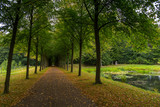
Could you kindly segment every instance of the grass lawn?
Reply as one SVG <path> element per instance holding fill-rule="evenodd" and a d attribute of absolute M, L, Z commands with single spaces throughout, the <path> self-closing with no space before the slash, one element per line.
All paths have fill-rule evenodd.
<path fill-rule="evenodd" d="M 1 74 L 0 77 L 0 107 L 3 106 L 1 107 L 5 106 L 3 107 L 7 106 L 10 106 L 14 104 L 20 100 L 21 99 L 29 93 L 26 93 L 34 84 L 42 75 L 46 70 L 46 69 L 40 72 L 37 73 L 39 74 L 34 74 L 34 67 L 30 67 L 30 79 L 28 80 L 25 79 L 26 72 L 26 68 L 15 71 L 12 73 L 10 83 L 10 93 L 8 94 L 2 94 L 4 89 L 5 74 Z"/>
<path fill-rule="evenodd" d="M 152 74 L 156 73 L 160 73 L 160 65 L 149 65 L 135 64 L 120 64 L 118 65 L 103 66 L 102 66 L 101 70 L 104 74 L 105 72 L 120 73 L 124 72 L 128 71 L 126 72 L 131 71 L 136 71 L 138 73 L 152 73 L 150 74 L 154 73 Z M 96 70 L 96 68 L 94 67 L 90 67 L 92 66 L 88 67 L 87 66 L 83 68 L 84 71 L 91 72 L 95 72 Z"/>
<path fill-rule="evenodd" d="M 124 106 L 131 107 L 140 106 L 138 107 L 145 106 L 156 107 L 160 106 L 160 94 L 158 93 L 153 92 L 144 90 L 127 84 L 115 81 L 101 77 L 103 84 L 97 85 L 94 84 L 95 79 L 95 75 L 93 73 L 83 72 L 81 77 L 76 76 L 78 75 L 78 68 L 77 64 L 74 68 L 74 73 L 70 73 L 69 71 L 63 70 L 64 72 L 74 85 L 80 89 L 84 95 L 86 95 L 94 101 L 99 107 L 106 106 L 113 106 L 117 107 L 119 106 L 126 107 Z M 151 68 L 144 65 L 132 65 L 136 68 L 143 68 L 143 66 L 150 69 Z M 153 69 L 154 67 L 157 71 L 159 69 L 158 66 L 153 66 Z M 83 70 L 88 69 L 87 67 L 84 67 Z M 92 69 L 95 67 L 88 67 Z M 127 68 L 127 65 L 126 66 Z"/>

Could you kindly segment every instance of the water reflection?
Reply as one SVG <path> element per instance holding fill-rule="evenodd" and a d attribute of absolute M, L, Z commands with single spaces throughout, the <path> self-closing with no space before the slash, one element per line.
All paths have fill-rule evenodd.
<path fill-rule="evenodd" d="M 158 90 L 160 93 L 160 74 L 159 76 L 145 75 L 136 75 L 128 74 L 124 75 L 114 74 L 110 74 L 112 79 L 118 81 L 123 81 L 123 83 L 125 78 L 125 82 L 134 86 L 139 87 L 144 89 L 153 91 L 154 90 Z"/>

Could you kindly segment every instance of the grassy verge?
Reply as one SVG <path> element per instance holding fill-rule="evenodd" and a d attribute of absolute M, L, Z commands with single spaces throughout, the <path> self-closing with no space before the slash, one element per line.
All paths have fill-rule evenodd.
<path fill-rule="evenodd" d="M 83 72 L 81 77 L 76 76 L 78 75 L 77 70 L 78 72 L 78 68 L 76 65 L 74 68 L 74 73 L 70 73 L 69 71 L 63 70 L 64 72 L 74 85 L 80 89 L 84 95 L 86 95 L 90 98 L 100 107 L 104 106 L 108 106 L 112 107 L 113 106 L 118 107 L 116 106 L 121 106 L 125 107 L 125 106 L 129 107 L 142 106 L 147 106 L 158 107 L 160 104 L 160 94 L 158 93 L 153 92 L 144 90 L 127 84 L 115 81 L 114 81 L 101 77 L 103 84 L 97 85 L 94 84 L 95 79 L 95 75 L 93 73 Z"/>
<path fill-rule="evenodd" d="M 28 80 L 25 79 L 26 71 L 26 69 L 20 70 L 21 71 L 16 71 L 11 75 L 10 86 L 10 93 L 8 94 L 1 94 L 3 93 L 4 85 L 5 75 L 0 75 L 0 94 L 1 92 L 0 97 L 0 107 L 2 106 L 2 107 L 14 105 L 16 103 L 21 99 L 28 94 L 27 91 L 28 90 L 32 87 L 35 83 L 44 73 L 47 69 L 44 70 L 40 72 L 37 73 L 39 74 L 34 74 L 34 67 L 31 67 L 30 70 L 30 79 Z"/>
<path fill-rule="evenodd" d="M 160 65 L 148 65 L 134 64 L 119 64 L 121 65 L 117 65 L 103 66 L 101 69 L 101 71 L 104 73 L 108 72 L 115 73 L 124 73 L 130 71 L 136 71 L 136 73 L 148 73 L 152 74 L 153 72 L 153 74 L 156 73 L 160 73 Z M 86 67 L 82 70 L 89 72 L 95 72 L 96 70 L 96 68 L 94 67 Z"/>
<path fill-rule="evenodd" d="M 26 66 L 20 66 L 20 67 L 13 69 L 12 70 L 12 74 L 15 72 L 19 72 L 24 71 L 22 70 L 26 68 Z M 5 70 L 3 69 L 4 70 L 0 69 L 0 75 L 5 75 L 6 73 L 6 68 Z M 31 68 L 33 68 L 32 66 Z"/>

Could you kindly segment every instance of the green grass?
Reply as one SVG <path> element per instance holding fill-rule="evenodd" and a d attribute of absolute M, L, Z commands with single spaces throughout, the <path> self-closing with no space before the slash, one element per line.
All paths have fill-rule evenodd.
<path fill-rule="evenodd" d="M 138 73 L 148 73 L 153 74 L 160 73 L 160 65 L 148 65 L 134 64 L 119 64 L 121 65 L 117 65 L 103 66 L 101 69 L 101 71 L 104 73 L 118 73 L 122 74 L 123 73 L 127 73 L 129 71 L 136 71 Z M 96 68 L 94 67 L 84 67 L 83 70 L 87 72 L 95 72 L 96 70 Z"/>
<path fill-rule="evenodd" d="M 40 72 L 37 73 L 39 74 L 34 74 L 34 67 L 30 67 L 30 79 L 28 80 L 25 79 L 26 73 L 26 68 L 20 69 L 16 71 L 12 72 L 10 82 L 10 93 L 8 94 L 1 94 L 3 93 L 4 85 L 5 78 L 5 74 L 1 74 L 0 77 L 0 107 L 6 106 L 10 106 L 15 104 L 16 103 L 22 98 L 28 94 L 27 91 L 28 90 L 32 87 L 37 80 L 42 76 L 47 69 L 44 70 Z"/>
<path fill-rule="evenodd" d="M 27 68 L 24 66 L 19 68 L 13 69 L 11 70 L 11 74 L 17 74 L 18 73 L 19 74 L 25 70 Z M 2 71 L 2 74 L 0 71 L 0 76 L 1 76 L 4 75 L 2 76 L 6 75 L 6 71 Z M 30 69 L 34 69 L 34 67 L 30 67 Z"/>
<path fill-rule="evenodd" d="M 78 65 L 75 65 L 74 68 L 74 72 L 72 73 L 68 72 L 70 71 L 63 70 L 64 72 L 74 85 L 82 91 L 82 93 L 92 99 L 92 101 L 96 103 L 99 107 L 108 106 L 112 107 L 112 106 L 116 107 L 120 106 L 121 107 L 142 107 L 140 106 L 158 107 L 160 104 L 160 94 L 155 92 L 149 91 L 143 90 L 145 89 L 138 88 L 128 84 L 116 81 L 102 77 L 101 78 L 103 84 L 94 85 L 95 79 L 95 74 L 91 73 L 89 73 L 85 70 L 83 69 L 90 69 L 94 70 L 93 67 L 83 67 L 82 77 L 78 77 Z M 141 68 L 143 66 L 147 68 L 145 65 L 140 65 Z M 137 65 L 133 65 L 137 67 L 139 66 Z M 121 67 L 123 66 L 121 65 L 120 65 Z M 131 66 L 130 64 L 129 66 Z M 155 67 L 156 69 L 156 66 Z"/>

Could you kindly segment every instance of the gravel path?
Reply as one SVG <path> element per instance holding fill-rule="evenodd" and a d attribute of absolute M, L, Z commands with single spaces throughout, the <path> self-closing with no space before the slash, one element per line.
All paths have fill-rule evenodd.
<path fill-rule="evenodd" d="M 72 84 L 66 77 L 64 73 L 57 68 L 55 67 L 53 67 L 49 69 L 42 77 L 34 86 L 30 91 L 30 95 L 21 100 L 15 107 L 95 107 L 95 104 L 89 99 L 83 95 L 81 93 L 79 89 L 75 88 Z"/>

